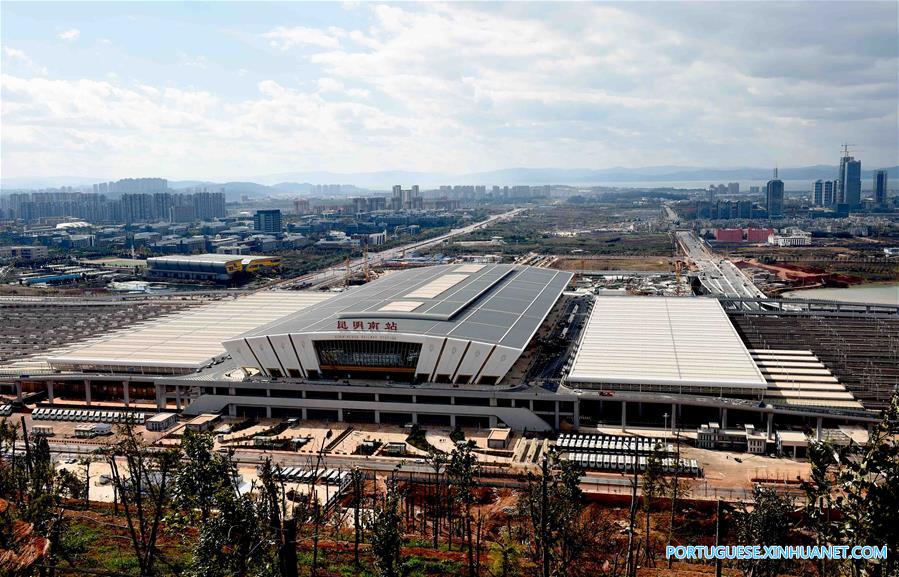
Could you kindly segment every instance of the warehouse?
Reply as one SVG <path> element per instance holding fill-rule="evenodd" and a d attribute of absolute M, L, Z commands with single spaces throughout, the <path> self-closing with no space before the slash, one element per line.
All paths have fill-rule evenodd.
<path fill-rule="evenodd" d="M 221 254 L 201 254 L 199 255 L 183 255 L 152 257 L 147 259 L 147 277 L 154 279 L 170 279 L 200 281 L 228 282 L 238 275 L 243 274 L 253 274 L 269 269 L 280 267 L 281 258 L 277 257 L 257 255 L 251 256 L 240 256 Z"/>

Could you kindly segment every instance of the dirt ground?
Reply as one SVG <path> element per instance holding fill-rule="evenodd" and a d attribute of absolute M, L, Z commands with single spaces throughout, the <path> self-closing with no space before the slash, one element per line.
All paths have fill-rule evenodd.
<path fill-rule="evenodd" d="M 674 259 L 667 256 L 649 256 L 645 257 L 595 257 L 573 258 L 560 258 L 552 264 L 552 268 L 574 272 L 585 270 L 619 270 L 661 272 L 672 272 L 674 268 Z"/>

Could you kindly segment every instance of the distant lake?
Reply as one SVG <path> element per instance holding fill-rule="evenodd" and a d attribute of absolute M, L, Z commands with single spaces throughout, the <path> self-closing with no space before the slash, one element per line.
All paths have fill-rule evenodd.
<path fill-rule="evenodd" d="M 819 288 L 781 293 L 784 298 L 792 298 L 830 300 L 877 304 L 899 305 L 899 282 L 890 284 L 878 284 L 860 285 L 844 288 Z"/>

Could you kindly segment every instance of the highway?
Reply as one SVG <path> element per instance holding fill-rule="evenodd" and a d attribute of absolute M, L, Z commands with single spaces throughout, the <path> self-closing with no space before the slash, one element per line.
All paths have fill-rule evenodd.
<path fill-rule="evenodd" d="M 399 257 L 408 251 L 427 248 L 441 243 L 457 236 L 465 235 L 499 221 L 510 219 L 527 209 L 517 208 L 510 211 L 490 217 L 462 228 L 454 229 L 443 235 L 374 253 L 369 253 L 369 262 L 372 266 L 378 263 Z M 332 283 L 342 278 L 346 272 L 346 264 L 341 264 L 319 271 L 277 283 L 264 289 L 283 289 L 301 285 L 305 288 L 318 288 Z M 364 258 L 358 258 L 349 262 L 351 273 L 361 270 L 364 264 Z"/>
<path fill-rule="evenodd" d="M 677 231 L 676 235 L 687 256 L 699 268 L 699 277 L 703 285 L 714 295 L 736 298 L 766 298 L 763 292 L 759 290 L 745 274 L 730 261 L 712 253 L 701 239 L 692 231 Z"/>

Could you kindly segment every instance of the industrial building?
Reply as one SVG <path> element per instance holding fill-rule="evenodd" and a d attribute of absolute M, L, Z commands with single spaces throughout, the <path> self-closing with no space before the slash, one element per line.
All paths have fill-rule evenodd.
<path fill-rule="evenodd" d="M 274 269 L 280 266 L 281 261 L 280 257 L 258 255 L 250 256 L 239 256 L 224 254 L 202 254 L 198 255 L 179 255 L 147 258 L 147 277 L 154 279 L 169 279 L 201 281 L 227 282 L 233 280 L 238 274 L 252 274 L 269 269 Z"/>
<path fill-rule="evenodd" d="M 653 297 L 597 296 L 569 291 L 571 273 L 522 265 L 454 264 L 388 272 L 375 281 L 340 292 L 269 290 L 196 306 L 0 366 L 0 395 L 37 396 L 40 408 L 77 408 L 205 415 L 312 419 L 330 421 L 475 427 L 535 431 L 604 424 L 683 428 L 716 422 L 722 431 L 753 429 L 753 450 L 760 450 L 758 435 L 773 445 L 777 426 L 821 432 L 824 426 L 873 423 L 879 416 L 870 410 L 885 399 L 896 382 L 895 345 L 872 349 L 859 363 L 882 362 L 884 378 L 872 389 L 867 382 L 864 366 L 853 364 L 825 337 L 833 331 L 799 330 L 823 326 L 822 318 L 879 333 L 893 340 L 899 332 L 899 307 L 830 304 L 820 309 L 790 300 L 789 309 L 777 308 L 781 301 L 756 299 L 749 303 L 704 297 Z M 781 320 L 793 328 L 780 340 L 764 330 Z"/>

